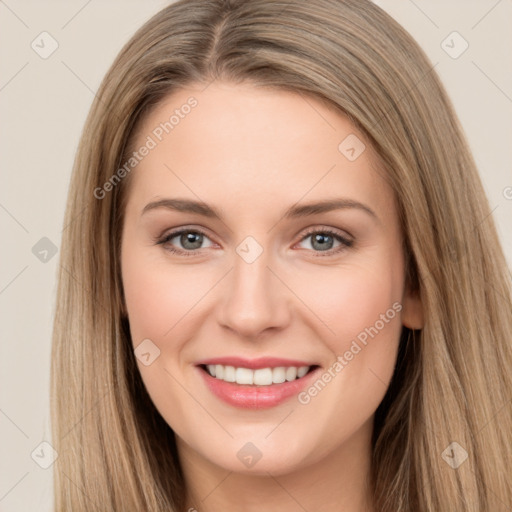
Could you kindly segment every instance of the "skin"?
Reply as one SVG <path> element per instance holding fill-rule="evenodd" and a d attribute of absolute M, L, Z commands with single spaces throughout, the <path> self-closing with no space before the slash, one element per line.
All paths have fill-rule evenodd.
<path fill-rule="evenodd" d="M 215 82 L 207 87 L 196 85 L 175 92 L 150 113 L 139 130 L 134 146 L 141 147 L 154 129 L 193 95 L 199 103 L 132 171 L 122 239 L 121 258 L 124 292 L 134 348 L 148 338 L 161 353 L 148 367 L 137 360 L 142 379 L 157 409 L 176 434 L 179 454 L 187 485 L 188 505 L 200 511 L 275 511 L 373 511 L 366 486 L 370 464 L 370 445 L 373 417 L 392 377 L 402 325 L 420 329 L 423 321 L 419 298 L 407 290 L 398 216 L 393 194 L 368 143 L 356 161 L 350 161 L 337 147 L 350 133 L 364 139 L 347 118 L 317 100 L 294 93 L 259 88 L 252 85 Z M 207 389 L 195 364 L 202 359 L 223 356 L 259 357 L 272 356 L 316 362 L 326 371 L 364 329 L 374 325 L 397 302 L 402 308 L 308 404 L 301 404 L 295 396 L 267 410 L 242 410 L 222 402 Z M 366 205 L 376 216 L 354 207 L 288 219 L 283 214 L 291 206 L 341 197 Z M 152 209 L 141 215 L 146 204 L 165 198 L 200 200 L 218 209 L 223 219 L 161 208 Z M 188 251 L 179 235 L 165 244 L 156 243 L 173 230 L 182 227 L 206 231 L 202 246 L 191 256 L 170 253 L 169 246 Z M 320 233 L 327 228 L 354 242 L 336 253 L 341 244 L 335 237 L 319 248 L 307 231 L 311 227 Z M 253 263 L 247 263 L 235 250 L 247 236 L 253 237 L 264 251 Z M 247 442 L 254 443 L 263 457 L 249 469 L 236 456 Z"/>

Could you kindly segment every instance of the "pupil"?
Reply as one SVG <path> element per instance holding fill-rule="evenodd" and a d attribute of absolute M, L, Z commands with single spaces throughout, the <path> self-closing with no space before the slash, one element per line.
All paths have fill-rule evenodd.
<path fill-rule="evenodd" d="M 316 234 L 313 239 L 313 247 L 318 249 L 322 251 L 323 250 L 327 250 L 331 248 L 332 244 L 332 238 L 330 235 L 320 234 Z M 321 244 L 317 247 L 315 247 L 315 242 Z M 326 246 L 329 245 L 329 247 Z"/>
<path fill-rule="evenodd" d="M 195 249 L 200 248 L 202 240 L 202 236 L 200 233 L 196 233 L 188 232 L 190 233 L 183 234 L 181 237 L 181 242 L 184 248 L 189 249 Z M 191 246 L 187 244 L 191 244 L 193 246 Z"/>

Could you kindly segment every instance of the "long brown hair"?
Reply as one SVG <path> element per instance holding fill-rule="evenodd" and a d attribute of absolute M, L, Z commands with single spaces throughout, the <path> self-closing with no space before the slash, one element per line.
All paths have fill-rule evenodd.
<path fill-rule="evenodd" d="M 416 289 L 423 303 L 425 322 L 422 331 L 403 331 L 396 371 L 386 396 L 376 413 L 373 441 L 372 495 L 377 511 L 494 512 L 512 504 L 512 491 L 509 479 L 512 472 L 512 376 L 512 304 L 507 268 L 474 161 L 450 102 L 432 66 L 418 45 L 392 18 L 368 0 L 249 0 L 178 0 L 154 16 L 127 43 L 105 77 L 87 119 L 73 169 L 63 234 L 52 355 L 52 415 L 53 443 L 60 456 L 54 466 L 56 511 L 103 509 L 159 512 L 183 509 L 185 490 L 173 433 L 151 403 L 136 366 L 124 310 L 119 261 L 120 239 L 128 179 L 121 180 L 99 199 L 96 194 L 124 163 L 134 134 L 144 116 L 167 95 L 188 84 L 222 80 L 300 92 L 325 102 L 349 117 L 370 142 L 395 192 L 404 236 L 408 285 Z"/>

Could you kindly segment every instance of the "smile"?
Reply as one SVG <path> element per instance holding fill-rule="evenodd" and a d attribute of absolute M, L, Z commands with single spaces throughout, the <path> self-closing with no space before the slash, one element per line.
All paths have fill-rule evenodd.
<path fill-rule="evenodd" d="M 196 366 L 208 391 L 215 397 L 232 406 L 247 409 L 264 409 L 274 407 L 299 394 L 315 377 L 320 369 L 318 364 L 308 364 L 304 361 L 294 361 L 286 359 L 270 358 L 264 358 L 248 360 L 236 357 L 211 359 L 199 362 Z"/>
<path fill-rule="evenodd" d="M 312 366 L 302 366 L 298 367 L 292 366 L 286 367 L 282 366 L 273 368 L 269 367 L 254 370 L 242 367 L 226 366 L 218 364 L 216 365 L 207 365 L 206 369 L 211 376 L 217 379 L 230 383 L 235 383 L 243 385 L 269 386 L 273 384 L 280 384 L 286 382 L 290 382 L 303 377 L 309 372 Z"/>

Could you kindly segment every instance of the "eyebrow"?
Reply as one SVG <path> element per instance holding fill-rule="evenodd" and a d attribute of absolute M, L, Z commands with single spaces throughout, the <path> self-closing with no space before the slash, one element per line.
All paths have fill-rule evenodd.
<path fill-rule="evenodd" d="M 289 219 L 310 216 L 336 210 L 345 209 L 357 209 L 365 212 L 376 220 L 379 220 L 377 215 L 371 208 L 360 202 L 345 198 L 338 198 L 292 206 L 284 213 L 283 218 Z M 196 214 L 210 218 L 214 218 L 222 219 L 222 216 L 217 209 L 203 202 L 188 199 L 168 198 L 164 198 L 147 204 L 142 211 L 141 216 L 150 211 L 161 208 L 180 212 Z"/>

